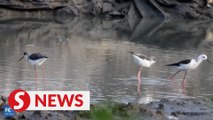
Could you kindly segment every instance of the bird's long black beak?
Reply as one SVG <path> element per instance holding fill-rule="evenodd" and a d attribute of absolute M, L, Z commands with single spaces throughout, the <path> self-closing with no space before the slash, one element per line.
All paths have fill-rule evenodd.
<path fill-rule="evenodd" d="M 23 55 L 17 62 L 21 61 L 24 57 Z"/>
<path fill-rule="evenodd" d="M 207 62 L 213 65 L 213 63 L 211 61 L 207 60 L 206 59 Z"/>

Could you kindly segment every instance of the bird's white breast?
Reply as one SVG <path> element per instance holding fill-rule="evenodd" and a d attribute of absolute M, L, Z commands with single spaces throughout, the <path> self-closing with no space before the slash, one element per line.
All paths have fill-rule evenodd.
<path fill-rule="evenodd" d="M 135 61 L 138 65 L 149 68 L 151 66 L 151 62 L 149 60 L 143 59 L 135 55 L 133 55 Z"/>
<path fill-rule="evenodd" d="M 42 65 L 46 60 L 46 58 L 41 58 L 43 59 L 33 60 L 30 59 L 28 60 L 31 65 L 35 65 L 38 66 Z"/>

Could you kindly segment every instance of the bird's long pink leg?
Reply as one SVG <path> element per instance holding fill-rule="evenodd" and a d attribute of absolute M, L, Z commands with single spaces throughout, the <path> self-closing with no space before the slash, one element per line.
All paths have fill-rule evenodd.
<path fill-rule="evenodd" d="M 183 94 L 186 95 L 186 77 L 187 71 L 185 71 L 185 72 L 182 83 Z"/>
<path fill-rule="evenodd" d="M 40 66 L 42 67 L 42 71 L 45 84 L 44 85 L 44 89 L 46 87 L 46 83 L 45 76 L 45 66 L 44 65 Z"/>
<path fill-rule="evenodd" d="M 140 89 L 141 81 L 141 77 L 142 65 L 139 70 L 137 75 L 138 83 L 138 93 L 140 96 Z"/>
<path fill-rule="evenodd" d="M 185 87 L 186 81 L 185 83 L 187 71 L 185 71 L 184 77 L 182 82 L 182 86 L 183 84 Z"/>
<path fill-rule="evenodd" d="M 180 70 L 178 71 L 170 77 L 170 78 L 172 81 L 174 77 L 180 72 L 182 71 Z"/>
<path fill-rule="evenodd" d="M 185 90 L 186 81 L 185 83 L 186 79 L 187 71 L 185 71 L 184 77 L 182 83 L 183 92 L 186 96 L 186 88 Z"/>
<path fill-rule="evenodd" d="M 36 80 L 37 82 L 37 77 L 36 66 L 34 64 L 34 68 L 35 78 L 35 90 L 37 90 L 37 83 Z"/>
<path fill-rule="evenodd" d="M 177 89 L 177 82 L 173 79 L 177 74 L 181 72 L 181 70 L 178 71 L 169 78 L 172 82 L 173 88 Z"/>

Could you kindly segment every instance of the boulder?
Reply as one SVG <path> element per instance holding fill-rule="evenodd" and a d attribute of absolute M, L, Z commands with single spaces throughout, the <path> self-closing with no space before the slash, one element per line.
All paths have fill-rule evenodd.
<path fill-rule="evenodd" d="M 59 9 L 56 11 L 56 15 L 58 16 L 62 16 L 60 15 L 65 16 L 78 16 L 79 14 L 78 9 L 76 7 L 72 6 L 68 6 L 66 7 L 61 8 L 63 9 Z"/>
<path fill-rule="evenodd" d="M 102 11 L 103 13 L 110 12 L 112 11 L 113 7 L 112 3 L 106 2 L 104 2 L 103 5 L 103 10 Z"/>
<path fill-rule="evenodd" d="M 137 9 L 144 18 L 155 18 L 174 19 L 211 19 L 213 18 L 212 13 L 213 13 L 213 9 L 211 6 L 210 8 L 207 0 L 165 0 L 134 0 L 135 6 L 136 4 Z"/>

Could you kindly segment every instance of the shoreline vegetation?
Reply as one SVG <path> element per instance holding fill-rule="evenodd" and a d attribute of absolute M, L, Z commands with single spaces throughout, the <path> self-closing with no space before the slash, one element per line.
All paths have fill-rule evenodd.
<path fill-rule="evenodd" d="M 0 0 L 0 20 L 15 18 L 35 18 L 58 17 L 62 19 L 65 17 L 73 17 L 78 16 L 76 17 L 88 16 L 108 18 L 110 19 L 115 18 L 127 18 L 131 19 L 144 18 L 152 18 L 165 20 L 180 19 L 189 19 L 204 20 L 208 20 L 213 18 L 213 9 L 212 5 L 213 1 L 211 0 L 152 0 L 90 0 L 84 1 L 86 0 Z"/>
<path fill-rule="evenodd" d="M 211 120 L 213 117 L 213 112 L 212 108 L 213 106 L 212 102 L 212 98 L 207 99 L 199 98 L 164 98 L 158 101 L 153 101 L 149 103 L 119 103 L 106 101 L 95 104 L 91 104 L 90 111 L 25 111 L 20 113 L 16 113 L 16 116 L 9 118 L 5 118 L 3 115 L 3 108 L 1 111 L 0 118 L 1 120 L 5 119 L 16 120 L 30 120 L 33 118 L 36 120 L 40 119 L 42 120 L 46 119 L 47 120 L 56 120 L 60 119 L 67 120 L 122 120 L 120 119 L 127 120 L 182 120 Z M 0 105 L 1 109 L 2 108 L 6 103 L 7 105 L 6 98 L 1 96 Z"/>

